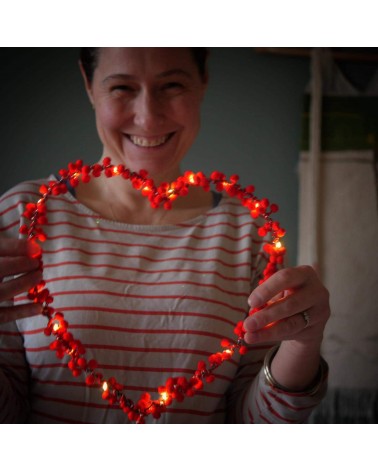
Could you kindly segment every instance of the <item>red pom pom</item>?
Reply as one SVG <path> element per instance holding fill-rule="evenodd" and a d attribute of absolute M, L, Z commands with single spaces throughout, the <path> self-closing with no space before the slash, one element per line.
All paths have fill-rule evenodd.
<path fill-rule="evenodd" d="M 239 351 L 240 355 L 244 355 L 248 352 L 248 348 L 245 346 L 241 346 L 239 349 Z"/>
<path fill-rule="evenodd" d="M 278 205 L 273 203 L 272 203 L 270 207 L 271 214 L 272 213 L 276 213 L 279 209 Z"/>
<path fill-rule="evenodd" d="M 95 376 L 92 374 L 88 374 L 90 375 L 87 375 L 85 380 L 86 384 L 86 385 L 90 386 L 94 385 L 95 381 Z"/>

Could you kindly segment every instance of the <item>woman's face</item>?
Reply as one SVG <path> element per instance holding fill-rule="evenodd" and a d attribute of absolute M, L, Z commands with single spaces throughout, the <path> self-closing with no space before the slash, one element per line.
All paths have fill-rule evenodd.
<path fill-rule="evenodd" d="M 96 112 L 96 121 L 98 133 L 104 147 L 104 155 L 111 157 L 114 163 L 122 163 L 134 171 L 145 169 L 153 176 L 175 178 L 179 173 L 180 162 L 192 144 L 198 132 L 200 124 L 200 108 L 206 86 L 206 82 L 200 75 L 189 48 L 101 48 L 99 54 L 98 65 L 95 70 L 92 83 L 86 83 L 88 93 Z"/>

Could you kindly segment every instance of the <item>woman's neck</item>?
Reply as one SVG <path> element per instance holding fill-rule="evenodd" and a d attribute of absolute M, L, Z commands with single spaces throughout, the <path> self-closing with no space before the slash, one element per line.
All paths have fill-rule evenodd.
<path fill-rule="evenodd" d="M 188 220 L 205 213 L 212 207 L 212 196 L 210 192 L 206 192 L 201 188 L 195 187 L 191 187 L 187 196 L 177 199 L 174 203 L 172 209 L 168 211 L 162 208 L 152 209 L 149 200 L 142 195 L 140 191 L 134 189 L 130 181 L 125 180 L 121 177 L 108 178 L 102 174 L 100 177 L 94 178 L 87 184 L 80 184 L 76 189 L 76 198 L 83 204 L 103 218 L 130 224 L 151 225 L 155 225 L 176 224 Z M 154 185 L 158 185 L 163 181 L 160 175 Z M 179 173 L 178 171 L 175 176 L 172 180 L 175 180 Z"/>

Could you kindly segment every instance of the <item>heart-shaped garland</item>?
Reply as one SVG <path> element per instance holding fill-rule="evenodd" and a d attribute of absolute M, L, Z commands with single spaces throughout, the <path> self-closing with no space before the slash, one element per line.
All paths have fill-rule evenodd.
<path fill-rule="evenodd" d="M 50 196 L 57 196 L 67 192 L 67 182 L 74 188 L 81 182 L 86 183 L 93 177 L 99 177 L 104 171 L 105 177 L 121 176 L 132 183 L 133 187 L 149 199 L 152 208 L 162 207 L 167 210 L 171 209 L 173 200 L 188 194 L 189 186 L 200 186 L 208 192 L 212 183 L 218 192 L 226 192 L 229 196 L 238 198 L 240 203 L 249 210 L 252 218 L 262 217 L 266 222 L 257 230 L 261 238 L 271 232 L 272 240 L 264 245 L 264 250 L 270 258 L 259 283 L 263 282 L 278 270 L 278 266 L 282 263 L 285 250 L 280 240 L 286 232 L 269 216 L 278 210 L 278 205 L 270 204 L 267 198 L 260 200 L 254 196 L 254 189 L 252 185 L 242 188 L 238 183 L 239 177 L 233 174 L 228 181 L 222 172 L 213 171 L 208 179 L 201 171 L 196 173 L 187 171 L 174 182 L 161 184 L 158 188 L 149 177 L 146 171 L 133 172 L 121 165 L 112 165 L 109 157 L 103 159 L 102 164 L 85 165 L 79 160 L 59 172 L 60 178 L 40 187 L 41 198 L 35 203 L 28 203 L 23 216 L 30 220 L 29 225 L 25 224 L 20 227 L 20 233 L 26 236 L 35 249 L 33 257 L 38 258 L 43 270 L 42 249 L 38 242 L 43 242 L 48 238 L 41 227 L 47 223 L 47 201 Z M 134 403 L 125 392 L 125 386 L 121 384 L 113 377 L 105 379 L 95 359 L 87 360 L 85 356 L 85 349 L 79 339 L 75 339 L 68 329 L 68 323 L 61 312 L 57 311 L 51 306 L 53 299 L 43 280 L 28 292 L 28 298 L 34 302 L 42 304 L 43 308 L 42 314 L 49 318 L 44 332 L 46 336 L 54 335 L 55 339 L 50 345 L 50 349 L 56 351 L 57 358 L 61 359 L 66 355 L 70 356 L 68 366 L 76 378 L 84 372 L 86 385 L 99 388 L 102 393 L 102 398 L 112 405 L 117 405 L 127 414 L 130 421 L 144 424 L 146 416 L 151 415 L 157 419 L 164 413 L 173 400 L 180 402 L 186 397 L 192 396 L 204 386 L 204 381 L 209 383 L 215 380 L 214 370 L 234 355 L 236 350 L 242 355 L 248 352 L 243 340 L 244 332 L 243 321 L 239 321 L 233 330 L 238 339 L 232 343 L 226 339 L 221 341 L 221 350 L 209 356 L 207 362 L 202 360 L 198 362 L 197 368 L 189 379 L 182 377 L 169 377 L 164 386 L 158 386 L 159 399 L 152 399 L 150 394 L 146 392 L 141 395 L 138 401 Z M 251 315 L 263 307 L 249 311 Z"/>

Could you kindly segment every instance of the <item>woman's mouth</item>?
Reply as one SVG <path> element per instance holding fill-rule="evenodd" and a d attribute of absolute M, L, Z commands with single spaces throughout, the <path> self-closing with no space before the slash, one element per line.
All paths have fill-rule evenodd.
<path fill-rule="evenodd" d="M 161 136 L 155 137 L 149 137 L 133 135 L 126 135 L 131 142 L 135 145 L 139 147 L 148 148 L 154 148 L 160 146 L 164 144 L 172 137 L 174 133 L 169 133 L 169 134 Z"/>

